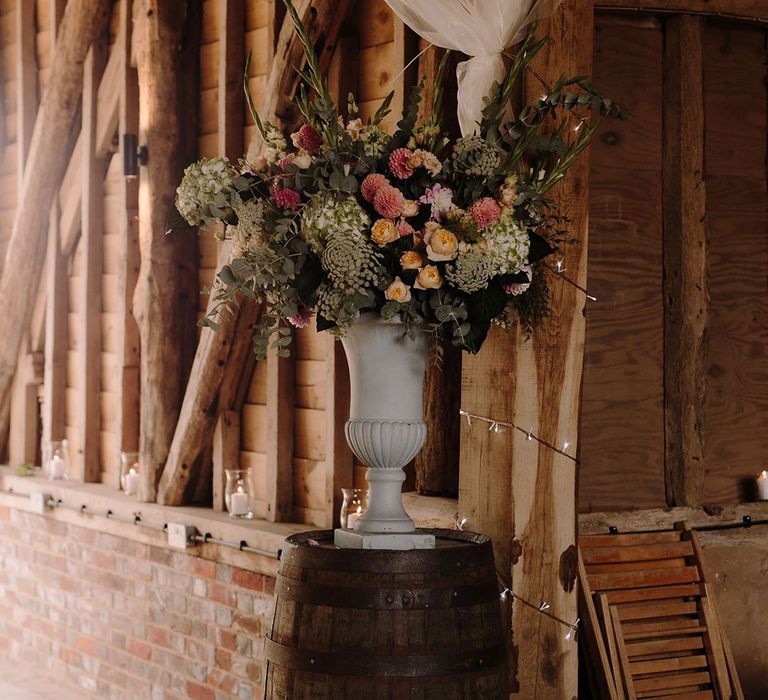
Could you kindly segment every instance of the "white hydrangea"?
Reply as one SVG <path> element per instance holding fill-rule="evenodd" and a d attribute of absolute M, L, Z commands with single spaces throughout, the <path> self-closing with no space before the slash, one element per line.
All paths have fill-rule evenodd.
<path fill-rule="evenodd" d="M 326 241 L 330 234 L 339 235 L 348 234 L 347 237 L 361 236 L 371 225 L 371 220 L 353 196 L 338 199 L 326 192 L 321 192 L 312 196 L 302 211 L 301 230 L 304 238 L 315 254 L 321 255 L 325 247 Z"/>
<path fill-rule="evenodd" d="M 231 203 L 231 196 L 234 186 L 232 169 L 228 158 L 204 158 L 185 169 L 182 181 L 177 189 L 176 198 L 176 206 L 179 212 L 190 225 L 195 226 L 206 224 L 212 225 L 225 218 L 232 212 Z"/>
<path fill-rule="evenodd" d="M 492 276 L 508 274 L 515 274 L 521 271 L 528 261 L 530 242 L 528 231 L 510 213 L 505 212 L 497 221 L 487 227 L 484 233 L 492 270 Z"/>

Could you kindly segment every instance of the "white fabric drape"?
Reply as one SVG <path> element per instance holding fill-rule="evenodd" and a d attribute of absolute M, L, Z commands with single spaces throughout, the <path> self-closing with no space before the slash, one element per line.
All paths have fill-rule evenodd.
<path fill-rule="evenodd" d="M 507 48 L 523 38 L 522 30 L 535 19 L 550 13 L 561 0 L 385 0 L 404 23 L 428 42 L 440 47 L 462 52 L 473 57 L 457 66 L 458 93 L 458 121 L 463 135 L 475 133 L 482 115 L 483 102 L 495 80 L 501 82 L 506 74 L 501 53 Z"/>

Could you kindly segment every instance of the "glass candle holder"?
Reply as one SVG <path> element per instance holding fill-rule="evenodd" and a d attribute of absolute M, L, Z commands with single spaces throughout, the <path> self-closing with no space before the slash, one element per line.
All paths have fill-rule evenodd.
<path fill-rule="evenodd" d="M 230 517 L 241 518 L 253 518 L 251 500 L 252 491 L 250 483 L 250 469 L 226 469 L 225 503 Z"/>
<path fill-rule="evenodd" d="M 140 474 L 139 455 L 137 452 L 121 452 L 121 461 L 120 482 L 125 495 L 137 495 L 139 488 Z"/>
<path fill-rule="evenodd" d="M 356 488 L 346 488 L 342 489 L 343 501 L 340 512 L 340 524 L 342 529 L 352 529 L 358 518 L 362 515 L 364 508 L 364 490 Z"/>
<path fill-rule="evenodd" d="M 768 500 L 768 470 L 764 470 L 756 477 L 756 481 L 757 499 L 763 501 Z"/>
<path fill-rule="evenodd" d="M 50 479 L 67 479 L 69 463 L 68 458 L 68 441 L 66 439 L 58 441 L 50 441 L 46 446 L 44 457 L 44 473 Z"/>

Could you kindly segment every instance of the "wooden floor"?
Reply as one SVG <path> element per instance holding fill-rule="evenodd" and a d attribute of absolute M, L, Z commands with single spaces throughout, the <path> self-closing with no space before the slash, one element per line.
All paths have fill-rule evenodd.
<path fill-rule="evenodd" d="M 4 658 L 0 658 L 0 699 L 5 700 L 85 700 L 90 697 L 95 697 L 83 689 L 76 686 L 68 680 L 60 679 L 43 672 L 29 664 L 21 663 Z"/>

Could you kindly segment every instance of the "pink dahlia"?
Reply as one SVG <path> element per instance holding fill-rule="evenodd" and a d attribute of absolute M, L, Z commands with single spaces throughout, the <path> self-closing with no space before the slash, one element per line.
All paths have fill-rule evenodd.
<path fill-rule="evenodd" d="M 399 233 L 401 237 L 405 237 L 413 234 L 415 231 L 412 225 L 403 218 L 398 220 L 396 225 Z"/>
<path fill-rule="evenodd" d="M 294 210 L 298 208 L 301 200 L 301 196 L 296 190 L 279 186 L 275 186 L 272 191 L 272 201 L 280 208 L 286 210 Z"/>
<path fill-rule="evenodd" d="M 469 209 L 469 214 L 480 230 L 494 222 L 499 218 L 501 211 L 499 204 L 492 197 L 484 197 L 474 202 Z"/>
<path fill-rule="evenodd" d="M 363 180 L 360 187 L 360 192 L 364 199 L 370 203 L 372 203 L 377 192 L 382 188 L 391 185 L 389 181 L 383 174 L 374 173 L 366 176 Z"/>
<path fill-rule="evenodd" d="M 391 153 L 389 159 L 389 167 L 393 175 L 398 178 L 403 180 L 407 179 L 413 175 L 414 169 L 410 163 L 411 158 L 413 154 L 411 150 L 406 148 L 398 148 Z"/>
<path fill-rule="evenodd" d="M 308 124 L 306 124 L 299 128 L 297 142 L 299 147 L 311 153 L 318 149 L 322 143 L 322 139 L 314 127 Z"/>
<path fill-rule="evenodd" d="M 375 194 L 373 202 L 375 211 L 383 217 L 393 219 L 398 217 L 402 214 L 405 203 L 405 199 L 402 193 L 399 189 L 388 185 L 379 189 Z"/>

